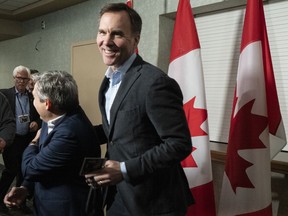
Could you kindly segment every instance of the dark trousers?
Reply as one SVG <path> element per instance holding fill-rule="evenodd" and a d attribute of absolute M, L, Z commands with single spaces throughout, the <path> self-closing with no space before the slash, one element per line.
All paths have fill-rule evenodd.
<path fill-rule="evenodd" d="M 113 200 L 110 204 L 107 205 L 107 210 L 106 215 L 109 216 L 131 216 L 131 215 L 128 211 L 123 202 L 123 201 L 120 196 L 119 193 L 116 192 L 116 194 Z"/>
<path fill-rule="evenodd" d="M 89 216 L 104 216 L 104 208 L 103 197 L 103 193 L 102 188 L 94 189 L 91 186 L 89 193 L 86 204 L 86 215 Z"/>
<path fill-rule="evenodd" d="M 0 183 L 0 202 L 3 202 L 3 200 L 15 178 L 16 176 L 16 186 L 20 186 L 21 185 L 23 180 L 23 176 L 21 170 L 22 155 L 26 147 L 27 147 L 31 140 L 31 138 L 30 133 L 29 135 L 23 136 L 16 135 L 14 140 L 12 144 L 9 146 L 5 147 L 4 152 L 2 153 L 4 164 L 4 169 L 1 176 Z"/>

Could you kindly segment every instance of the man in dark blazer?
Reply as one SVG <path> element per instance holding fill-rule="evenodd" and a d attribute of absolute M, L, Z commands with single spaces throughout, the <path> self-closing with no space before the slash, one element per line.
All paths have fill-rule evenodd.
<path fill-rule="evenodd" d="M 38 133 L 24 152 L 23 156 L 22 171 L 25 179 L 21 187 L 14 188 L 5 196 L 5 203 L 10 206 L 18 205 L 29 194 L 34 194 L 34 203 L 35 215 L 40 216 L 77 216 L 86 215 L 86 202 L 89 190 L 89 187 L 85 181 L 85 177 L 79 175 L 82 164 L 85 157 L 100 157 L 101 153 L 98 138 L 92 125 L 84 112 L 79 105 L 77 86 L 75 81 L 70 74 L 66 72 L 56 71 L 50 71 L 36 76 L 35 87 L 33 91 L 34 100 L 34 104 L 43 121 L 40 137 Z"/>
<path fill-rule="evenodd" d="M 16 124 L 15 123 L 15 119 L 9 103 L 5 96 L 0 92 L 0 154 L 3 153 L 6 148 L 11 145 L 14 139 L 15 133 Z M 6 206 L 4 205 L 3 201 L 1 201 L 0 206 L 0 213 L 6 213 L 8 210 Z"/>
<path fill-rule="evenodd" d="M 12 88 L 4 89 L 0 90 L 7 98 L 13 112 L 16 123 L 16 134 L 13 143 L 7 147 L 3 153 L 4 168 L 0 181 L 0 197 L 1 203 L 12 183 L 16 176 L 16 186 L 19 186 L 23 182 L 23 177 L 21 171 L 21 167 L 22 155 L 24 150 L 28 145 L 34 136 L 41 125 L 41 120 L 38 113 L 33 105 L 33 96 L 26 89 L 28 82 L 30 79 L 30 69 L 24 66 L 19 66 L 15 67 L 13 71 L 14 85 L 15 84 Z M 28 210 L 24 205 L 23 207 L 23 211 Z"/>
<path fill-rule="evenodd" d="M 13 142 L 15 134 L 15 127 L 16 127 L 15 123 L 15 119 L 13 113 L 6 97 L 0 92 L 0 153 L 3 153 L 5 147 L 11 145 L 12 141 Z"/>
<path fill-rule="evenodd" d="M 142 22 L 137 12 L 123 3 L 107 5 L 101 10 L 99 28 L 97 38 L 97 43 L 105 64 L 109 66 L 99 92 L 99 100 L 104 130 L 108 138 L 107 153 L 108 160 L 104 168 L 94 174 L 86 175 L 87 181 L 95 187 L 108 187 L 107 204 L 107 216 L 153 216 L 157 215 L 166 216 L 184 216 L 188 206 L 193 203 L 193 198 L 189 188 L 187 180 L 180 162 L 191 153 L 192 145 L 189 131 L 183 109 L 181 90 L 176 82 L 159 69 L 143 60 L 135 51 L 139 42 Z"/>

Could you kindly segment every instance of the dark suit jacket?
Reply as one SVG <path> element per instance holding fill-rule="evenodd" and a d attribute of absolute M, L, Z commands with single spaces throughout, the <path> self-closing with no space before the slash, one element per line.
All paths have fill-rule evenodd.
<path fill-rule="evenodd" d="M 190 134 L 183 109 L 182 94 L 178 84 L 159 69 L 146 62 L 138 55 L 132 65 L 125 75 L 120 86 L 110 111 L 110 126 L 108 125 L 105 110 L 105 93 L 110 82 L 105 78 L 100 88 L 99 97 L 100 108 L 103 118 L 103 127 L 108 139 L 108 151 L 107 155 L 109 159 L 125 162 L 129 179 L 126 179 L 117 185 L 117 189 L 131 215 L 144 216 L 162 215 L 169 216 L 178 216 L 183 214 L 186 210 L 187 206 L 193 203 L 193 198 L 189 189 L 188 183 L 180 162 L 188 156 L 191 152 L 192 147 Z"/>
<path fill-rule="evenodd" d="M 92 125 L 80 107 L 74 112 L 68 114 L 57 122 L 53 130 L 47 136 L 47 123 L 43 122 L 42 126 L 41 135 L 39 141 L 39 149 L 37 146 L 29 145 L 24 152 L 23 156 L 22 169 L 23 175 L 25 179 L 23 185 L 33 191 L 33 185 L 35 190 L 34 195 L 34 203 L 37 216 L 57 216 L 61 215 L 78 216 L 84 215 L 86 202 L 89 189 L 84 177 L 79 175 L 80 170 L 84 157 L 99 157 L 101 153 L 98 139 Z"/>
<path fill-rule="evenodd" d="M 15 96 L 16 92 L 15 87 L 11 87 L 13 88 L 5 89 L 0 89 L 0 93 L 1 91 L 6 97 L 7 98 L 13 112 L 13 113 L 15 117 L 16 107 L 16 100 Z M 37 111 L 36 110 L 33 104 L 33 95 L 27 91 L 29 99 L 30 113 L 29 112 L 30 118 L 30 122 L 35 121 L 37 122 L 39 129 L 41 126 L 41 124 L 42 122 Z M 31 139 L 33 139 L 36 132 L 33 132 L 29 135 L 31 135 Z"/>
<path fill-rule="evenodd" d="M 0 138 L 2 138 L 5 140 L 6 144 L 6 146 L 9 146 L 12 142 L 14 138 L 15 132 L 15 127 L 16 127 L 15 123 L 15 119 L 10 106 L 7 99 L 6 98 L 1 92 L 0 94 Z"/>

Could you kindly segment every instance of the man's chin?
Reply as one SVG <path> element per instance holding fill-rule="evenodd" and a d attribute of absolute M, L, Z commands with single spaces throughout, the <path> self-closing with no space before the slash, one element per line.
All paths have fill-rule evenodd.
<path fill-rule="evenodd" d="M 114 61 L 108 60 L 104 60 L 104 64 L 108 66 L 113 66 L 114 65 Z"/>

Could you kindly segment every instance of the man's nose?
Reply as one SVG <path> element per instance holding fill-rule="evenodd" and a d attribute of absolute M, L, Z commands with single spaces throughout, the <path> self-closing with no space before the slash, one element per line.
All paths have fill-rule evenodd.
<path fill-rule="evenodd" d="M 105 44 L 109 44 L 113 43 L 113 38 L 110 34 L 106 34 L 103 39 L 103 41 Z"/>

